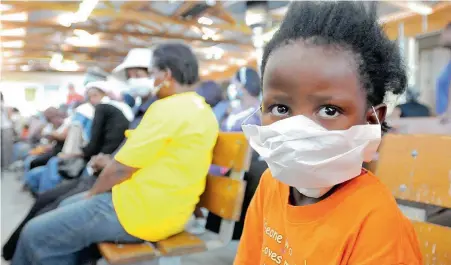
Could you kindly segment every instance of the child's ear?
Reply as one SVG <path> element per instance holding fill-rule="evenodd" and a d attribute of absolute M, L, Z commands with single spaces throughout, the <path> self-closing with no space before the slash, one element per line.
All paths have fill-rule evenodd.
<path fill-rule="evenodd" d="M 367 121 L 371 124 L 382 124 L 385 120 L 387 111 L 387 107 L 386 104 L 382 103 L 382 104 L 372 107 L 367 111 Z"/>

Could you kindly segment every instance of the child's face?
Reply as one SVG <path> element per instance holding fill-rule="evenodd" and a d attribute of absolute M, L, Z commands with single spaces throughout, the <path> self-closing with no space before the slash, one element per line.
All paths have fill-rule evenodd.
<path fill-rule="evenodd" d="M 281 47 L 274 51 L 267 62 L 263 80 L 263 91 L 262 124 L 267 125 L 285 118 L 297 115 L 304 115 L 329 130 L 345 130 L 355 125 L 378 122 L 371 107 L 367 108 L 366 91 L 362 88 L 355 60 L 351 53 L 337 49 L 311 45 L 307 45 L 301 42 Z M 375 106 L 375 109 L 381 123 L 385 115 L 385 105 Z"/>

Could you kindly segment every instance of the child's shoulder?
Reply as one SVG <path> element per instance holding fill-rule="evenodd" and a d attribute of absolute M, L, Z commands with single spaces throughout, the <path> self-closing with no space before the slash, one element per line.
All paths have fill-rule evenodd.
<path fill-rule="evenodd" d="M 401 217 L 401 212 L 391 191 L 370 171 L 365 171 L 362 175 L 343 184 L 339 189 L 343 194 L 341 196 L 346 197 L 346 201 L 353 207 L 359 208 L 368 213 L 374 212 L 378 212 L 390 220 L 390 217 L 397 218 Z"/>

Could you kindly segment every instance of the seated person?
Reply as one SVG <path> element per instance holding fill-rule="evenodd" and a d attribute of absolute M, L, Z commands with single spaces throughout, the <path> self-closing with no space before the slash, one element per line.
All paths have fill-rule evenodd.
<path fill-rule="evenodd" d="M 98 175 L 112 159 L 113 156 L 102 153 L 91 158 L 89 165 L 93 170 L 93 172 L 85 171 L 80 179 L 73 180 L 60 184 L 55 188 L 41 194 L 37 198 L 32 208 L 22 222 L 10 237 L 3 247 L 2 255 L 5 260 L 11 260 L 15 251 L 20 234 L 23 228 L 32 218 L 57 208 L 61 201 L 75 194 L 87 191 L 92 187 Z M 124 71 L 125 81 L 131 78 L 148 77 L 148 68 L 144 65 L 149 64 L 151 52 L 149 48 L 148 53 L 147 60 L 143 63 L 143 58 L 147 58 L 142 53 L 138 56 L 128 56 L 126 67 L 118 67 L 116 71 Z M 142 104 L 136 107 L 135 112 L 134 119 L 129 125 L 129 129 L 135 129 L 139 124 L 147 110 L 156 99 L 155 95 L 152 92 L 153 87 L 149 87 L 146 94 L 141 93 L 141 100 Z M 82 123 L 86 123 L 94 117 L 94 110 L 91 104 L 87 103 L 78 107 L 75 114 L 75 119 Z M 91 132 L 86 132 L 88 138 Z M 120 148 L 119 146 L 114 153 L 116 153 Z M 89 106 L 92 110 L 92 115 L 90 112 Z"/>
<path fill-rule="evenodd" d="M 221 123 L 221 131 L 242 131 L 241 126 L 242 123 L 246 118 L 248 123 L 256 124 L 260 124 L 260 119 L 257 111 L 260 107 L 260 102 L 259 98 L 261 90 L 260 82 L 260 78 L 257 72 L 253 68 L 241 67 L 232 80 L 231 85 L 236 89 L 236 98 L 240 104 L 237 107 L 230 109 L 229 113 L 226 115 Z"/>
<path fill-rule="evenodd" d="M 396 43 L 389 40 L 378 22 L 375 7 L 368 9 L 364 3 L 356 1 L 341 1 L 313 2 L 293 2 L 279 29 L 265 48 L 262 63 L 263 96 L 262 105 L 262 126 L 252 125 L 242 125 L 252 147 L 268 162 L 269 169 L 264 173 L 247 213 L 244 229 L 234 265 L 272 264 L 327 264 L 342 265 L 423 264 L 419 245 L 412 224 L 400 211 L 390 191 L 371 173 L 362 168 L 362 162 L 371 160 L 381 140 L 382 126 L 387 108 L 383 101 L 388 91 L 398 94 L 402 93 L 408 80 Z"/>
<path fill-rule="evenodd" d="M 241 125 L 244 121 L 248 124 L 260 125 L 260 102 L 259 98 L 261 93 L 260 77 L 256 71 L 250 68 L 243 67 L 239 69 L 231 80 L 231 87 L 228 88 L 232 91 L 235 90 L 237 99 L 239 103 L 237 107 L 229 109 L 221 123 L 221 131 L 241 131 Z M 241 217 L 239 221 L 235 223 L 233 237 L 234 241 L 240 239 L 244 223 L 246 211 L 251 199 L 254 194 L 262 173 L 267 169 L 266 163 L 253 151 L 250 170 L 245 174 L 244 179 L 247 183 L 244 197 Z M 213 213 L 209 213 L 206 221 L 200 211 L 196 211 L 196 220 L 188 231 L 194 234 L 201 234 L 207 229 L 217 234 L 220 230 L 221 218 Z M 212 165 L 209 171 L 210 174 L 218 176 L 225 175 L 230 169 Z"/>
<path fill-rule="evenodd" d="M 105 241 L 124 242 L 158 241 L 183 231 L 205 187 L 207 174 L 219 130 L 215 115 L 204 99 L 194 92 L 194 86 L 198 79 L 198 62 L 192 51 L 183 44 L 168 43 L 156 47 L 151 64 L 149 83 L 153 83 L 160 99 L 151 105 L 140 124 L 130 135 L 126 143 L 102 172 L 90 192 L 63 201 L 60 208 L 37 217 L 30 221 L 23 229 L 11 264 L 16 265 L 37 263 L 49 265 L 58 264 L 76 264 L 81 250 L 94 243 Z"/>
<path fill-rule="evenodd" d="M 419 93 L 413 90 L 413 88 L 411 88 L 406 91 L 406 103 L 402 104 L 396 106 L 391 115 L 391 118 L 395 118 L 418 117 L 427 117 L 431 116 L 431 114 L 429 108 L 425 105 L 418 102 Z"/>
<path fill-rule="evenodd" d="M 87 96 L 91 105 L 95 107 L 94 111 L 94 115 L 90 132 L 90 139 L 87 145 L 83 147 L 81 153 L 71 154 L 60 153 L 57 157 L 50 159 L 46 166 L 36 168 L 32 170 L 27 174 L 26 183 L 33 193 L 41 193 L 55 187 L 62 179 L 58 172 L 60 161 L 76 157 L 79 157 L 89 161 L 91 157 L 100 153 L 106 154 L 110 154 L 120 145 L 124 138 L 124 133 L 133 117 L 132 109 L 124 103 L 109 99 L 106 95 L 108 91 L 108 83 L 104 81 L 90 82 L 86 87 L 87 89 Z M 73 115 L 80 121 L 79 115 Z"/>
<path fill-rule="evenodd" d="M 53 107 L 50 107 L 44 111 L 43 115 L 45 120 L 46 120 L 47 124 L 41 131 L 41 137 L 42 135 L 41 143 L 43 143 L 31 151 L 29 156 L 25 159 L 25 173 L 34 168 L 45 165 L 52 157 L 57 155 L 61 151 L 64 144 L 65 135 L 64 132 L 67 126 L 67 122 L 65 123 L 67 117 L 66 114 Z"/>
<path fill-rule="evenodd" d="M 205 81 L 200 84 L 196 90 L 197 93 L 205 98 L 207 102 L 213 110 L 215 114 L 218 121 L 219 122 L 220 122 L 222 114 L 222 107 L 219 109 L 216 108 L 220 102 L 221 103 L 224 100 L 222 88 L 215 82 L 213 81 Z"/>

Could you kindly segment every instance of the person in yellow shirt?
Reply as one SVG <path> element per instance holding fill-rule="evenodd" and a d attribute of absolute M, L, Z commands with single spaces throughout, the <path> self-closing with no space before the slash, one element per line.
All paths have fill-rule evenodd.
<path fill-rule="evenodd" d="M 102 172 L 94 186 L 88 193 L 80 194 L 65 200 L 59 208 L 31 220 L 23 230 L 11 265 L 39 264 L 54 265 L 76 265 L 80 258 L 80 251 L 92 244 L 105 241 L 118 242 L 158 241 L 183 231 L 185 225 L 191 216 L 205 187 L 206 177 L 212 158 L 212 154 L 219 130 L 214 113 L 203 97 L 193 91 L 198 80 L 198 62 L 191 49 L 184 45 L 172 43 L 159 45 L 153 52 L 147 84 L 157 91 L 159 100 L 150 106 L 138 127 L 134 131 L 129 131 L 126 143 Z"/>

